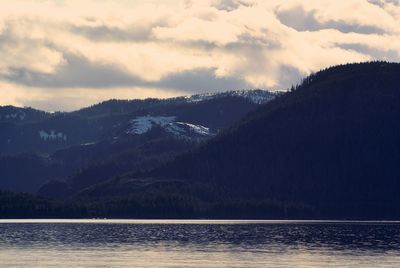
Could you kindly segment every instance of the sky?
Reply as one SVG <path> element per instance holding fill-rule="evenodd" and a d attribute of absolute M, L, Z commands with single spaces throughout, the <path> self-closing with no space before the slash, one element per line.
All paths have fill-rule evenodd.
<path fill-rule="evenodd" d="M 182 0 L 20 0 L 16 1 L 0 0 L 0 105 L 28 106 L 49 111 L 69 111 L 112 98 L 125 99 L 153 97 L 163 98 L 197 93 L 256 88 L 275 90 L 285 90 L 312 72 L 337 64 L 375 60 L 400 61 L 400 0 Z"/>

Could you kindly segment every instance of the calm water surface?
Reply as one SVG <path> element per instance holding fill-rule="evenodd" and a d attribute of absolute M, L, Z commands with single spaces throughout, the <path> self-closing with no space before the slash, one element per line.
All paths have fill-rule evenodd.
<path fill-rule="evenodd" d="M 400 267 L 400 223 L 390 222 L 348 222 L 234 221 L 193 221 L 99 220 L 71 221 L 61 220 L 44 221 L 38 220 L 0 220 L 0 267 L 160 267 L 372 267 Z"/>

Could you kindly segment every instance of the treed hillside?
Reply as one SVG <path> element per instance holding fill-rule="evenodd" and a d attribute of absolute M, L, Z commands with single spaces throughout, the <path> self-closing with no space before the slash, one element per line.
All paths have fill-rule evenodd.
<path fill-rule="evenodd" d="M 56 202 L 51 200 L 33 196 L 29 194 L 8 192 L 9 191 L 0 191 L 0 218 L 13 219 L 20 219 L 27 218 L 25 219 L 40 218 L 54 218 L 58 217 L 67 218 L 76 218 L 87 217 L 90 215 L 88 212 L 87 206 L 77 204 Z"/>
<path fill-rule="evenodd" d="M 333 67 L 310 76 L 293 91 L 280 97 L 249 115 L 241 124 L 215 139 L 197 151 L 180 157 L 172 164 L 154 173 L 154 175 L 211 183 L 226 190 L 230 196 L 252 199 L 266 199 L 305 203 L 314 207 L 322 215 L 348 217 L 369 217 L 400 216 L 400 137 L 400 64 L 377 62 L 364 64 L 355 64 Z"/>
<path fill-rule="evenodd" d="M 129 125 L 130 120 L 143 116 L 173 116 L 179 121 L 205 126 L 215 132 L 230 125 L 261 104 L 267 102 L 275 97 L 275 93 L 262 90 L 250 90 L 248 91 L 234 91 L 205 95 L 196 95 L 192 97 L 183 97 L 167 99 L 123 100 L 110 100 L 75 112 L 63 113 L 59 112 L 51 114 L 29 108 L 18 108 L 10 106 L 0 106 L 0 154 L 7 155 L 36 152 L 50 154 L 58 150 L 81 144 L 96 143 L 107 139 L 121 136 Z"/>
<path fill-rule="evenodd" d="M 47 118 L 50 117 L 50 114 L 43 111 L 38 110 L 31 108 L 26 107 L 24 108 L 20 108 L 12 106 L 0 106 L 0 122 L 3 123 L 11 123 L 32 122 L 39 121 Z"/>
<path fill-rule="evenodd" d="M 63 166 L 59 161 L 52 161 L 45 157 L 33 154 L 23 154 L 15 156 L 0 156 L 0 190 L 16 190 L 20 192 L 35 192 L 45 183 L 49 180 L 56 178 L 68 172 L 68 168 Z"/>
<path fill-rule="evenodd" d="M 35 193 L 41 186 L 50 181 L 39 193 L 51 197 L 62 197 L 94 184 L 128 172 L 148 170 L 173 159 L 176 155 L 193 148 L 205 140 L 215 136 L 218 132 L 239 120 L 249 112 L 273 98 L 278 94 L 262 90 L 250 90 L 198 95 L 167 99 L 125 100 L 111 100 L 70 113 L 47 113 L 28 108 L 19 108 L 8 106 L 0 107 L 0 190 Z"/>
<path fill-rule="evenodd" d="M 151 178 L 155 180 L 177 180 L 195 188 L 199 185 L 206 185 L 212 189 L 212 196 L 198 197 L 202 200 L 224 200 L 230 203 L 238 202 L 246 205 L 248 210 L 256 210 L 255 215 L 265 217 L 274 217 L 277 209 L 286 210 L 288 204 L 296 204 L 307 209 L 306 216 L 311 211 L 314 218 L 400 218 L 400 164 L 400 129 L 398 125 L 400 118 L 400 64 L 377 62 L 338 66 L 321 71 L 308 77 L 290 92 L 279 97 L 250 114 L 242 121 L 196 150 L 178 157 L 175 161 L 149 173 L 136 173 L 109 183 L 91 187 L 80 195 L 87 197 L 129 195 L 129 184 L 133 185 L 130 191 L 137 191 L 138 187 L 132 182 L 140 178 Z M 280 202 L 283 206 L 263 210 L 262 202 Z M 292 218 L 285 212 L 281 214 Z"/>

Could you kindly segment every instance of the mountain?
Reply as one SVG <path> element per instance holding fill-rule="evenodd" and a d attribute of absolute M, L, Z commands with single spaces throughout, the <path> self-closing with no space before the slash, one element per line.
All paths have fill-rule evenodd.
<path fill-rule="evenodd" d="M 122 199 L 138 202 L 158 196 L 162 200 L 178 200 L 182 196 L 182 201 L 199 215 L 213 215 L 237 217 L 294 218 L 299 217 L 307 218 L 400 219 L 400 127 L 400 63 L 373 62 L 337 66 L 323 70 L 308 77 L 298 86 L 247 115 L 243 120 L 196 149 L 179 156 L 172 162 L 148 172 L 135 172 L 85 189 L 77 196 L 83 200 L 97 200 L 104 205 L 107 200 Z"/>
<path fill-rule="evenodd" d="M 400 117 L 400 63 L 372 62 L 336 66 L 315 73 L 304 79 L 302 83 L 284 94 L 280 94 L 267 103 L 255 106 L 240 120 L 230 121 L 231 126 L 219 129 L 215 126 L 224 121 L 220 118 L 213 118 L 208 114 L 203 118 L 197 113 L 198 121 L 178 113 L 178 109 L 174 109 L 174 113 L 144 113 L 126 117 L 124 123 L 110 131 L 109 138 L 93 144 L 78 145 L 62 149 L 53 154 L 51 158 L 63 163 L 86 163 L 87 167 L 83 167 L 66 181 L 55 181 L 44 186 L 39 192 L 49 197 L 63 197 L 62 200 L 35 199 L 38 204 L 46 200 L 48 209 L 40 215 L 67 217 L 169 218 L 245 218 L 290 219 L 400 219 L 400 165 L 400 129 L 398 125 Z M 211 107 L 222 100 L 204 95 L 202 101 L 185 101 L 195 110 L 199 109 L 197 105 Z M 181 128 L 185 135 L 177 137 L 170 129 Z M 118 109 L 112 104 L 106 114 L 118 114 Z M 15 196 L 17 205 L 25 197 Z M 201 138 L 202 132 L 210 134 L 209 138 Z M 240 100 L 236 97 L 229 97 L 229 101 Z M 214 117 L 218 109 L 219 103 L 214 109 Z M 6 214 L 12 213 L 13 205 Z"/>
<path fill-rule="evenodd" d="M 12 106 L 0 106 L 0 123 L 21 123 L 32 122 L 42 120 L 50 116 L 50 114 L 39 110 L 37 110 L 30 108 L 20 108 Z"/>
<path fill-rule="evenodd" d="M 64 113 L 59 112 L 51 114 L 29 108 L 18 108 L 10 106 L 0 107 L 0 154 L 8 155 L 26 152 L 53 153 L 58 150 L 81 144 L 95 143 L 108 138 L 118 137 L 124 134 L 131 121 L 139 117 L 149 116 L 173 116 L 179 122 L 183 122 L 208 128 L 213 132 L 217 132 L 237 120 L 260 104 L 267 102 L 275 97 L 276 93 L 260 90 L 252 90 L 250 91 L 235 91 L 212 94 L 197 95 L 190 97 L 181 97 L 169 99 L 154 99 L 123 101 L 125 100 L 111 100 L 86 108 L 74 112 Z"/>
<path fill-rule="evenodd" d="M 251 111 L 274 98 L 278 94 L 260 90 L 250 90 L 198 95 L 190 97 L 181 97 L 169 99 L 124 100 L 111 100 L 93 106 L 69 113 L 47 113 L 28 108 L 0 107 L 0 166 L 0 189 L 35 193 L 46 181 L 55 180 L 44 189 L 61 184 L 64 194 L 68 193 L 65 189 L 85 187 L 123 173 L 149 169 L 173 159 L 177 155 L 194 147 L 213 136 Z M 40 192 L 47 196 L 58 196 L 58 192 L 52 190 Z M 32 175 L 28 176 L 23 171 L 28 171 Z"/>
<path fill-rule="evenodd" d="M 53 161 L 45 157 L 38 155 L 37 154 L 27 154 L 22 154 L 10 156 L 0 156 L 0 181 L 1 189 L 14 190 L 21 192 L 35 192 L 45 183 L 49 180 L 59 177 L 64 173 L 68 172 L 67 166 L 66 168 L 58 161 Z"/>

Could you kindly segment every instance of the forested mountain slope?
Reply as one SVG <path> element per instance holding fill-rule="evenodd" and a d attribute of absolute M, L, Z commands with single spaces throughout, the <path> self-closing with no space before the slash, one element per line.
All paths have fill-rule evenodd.
<path fill-rule="evenodd" d="M 86 187 L 129 171 L 147 170 L 172 159 L 178 154 L 193 148 L 203 141 L 215 136 L 218 132 L 239 120 L 246 114 L 274 98 L 278 94 L 262 90 L 249 90 L 197 95 L 167 99 L 125 100 L 110 100 L 78 111 L 66 113 L 48 113 L 28 108 L 18 108 L 10 106 L 0 107 L 0 189 L 14 191 L 35 192 L 48 180 L 68 181 L 69 186 L 62 188 L 77 188 Z M 52 184 L 52 188 L 44 194 L 48 196 L 60 196 L 53 186 L 60 183 Z M 62 189 L 65 194 L 69 192 Z"/>
<path fill-rule="evenodd" d="M 285 203 L 300 204 L 311 207 L 317 217 L 383 218 L 400 217 L 400 126 L 400 64 L 378 62 L 331 67 L 310 76 L 290 92 L 279 97 L 247 116 L 243 121 L 196 150 L 178 157 L 174 162 L 152 172 L 134 174 L 126 178 L 126 182 L 135 178 L 148 177 L 155 179 L 177 180 L 189 184 L 201 184 L 211 186 L 217 197 L 227 200 L 279 201 Z M 120 179 L 118 183 L 91 189 L 84 193 L 88 196 L 108 193 L 119 194 L 110 190 L 125 182 Z"/>

